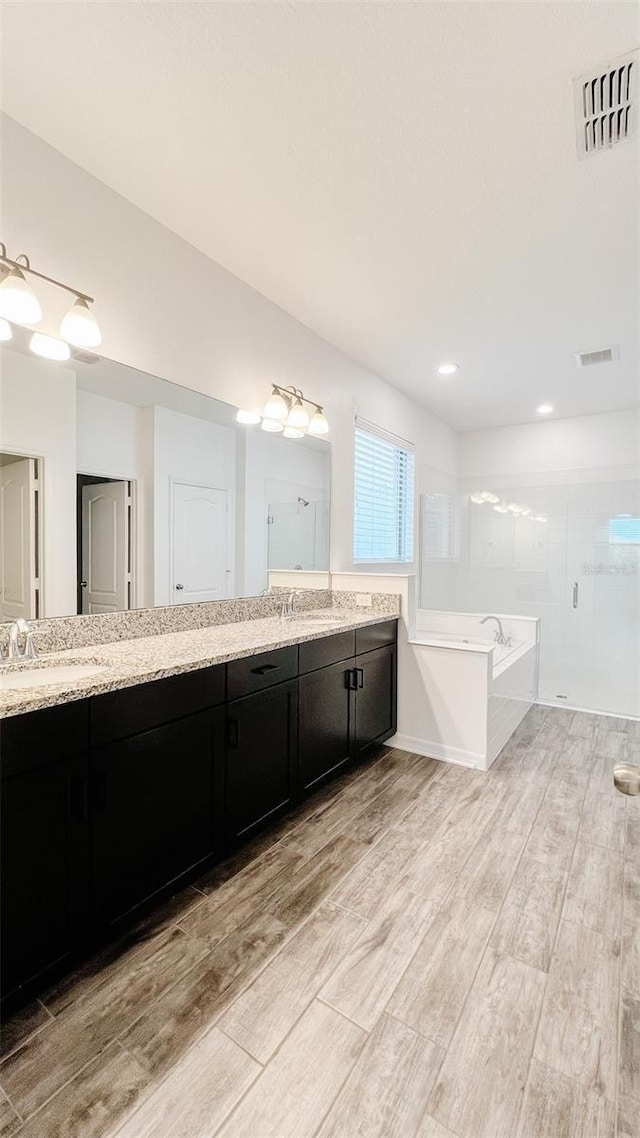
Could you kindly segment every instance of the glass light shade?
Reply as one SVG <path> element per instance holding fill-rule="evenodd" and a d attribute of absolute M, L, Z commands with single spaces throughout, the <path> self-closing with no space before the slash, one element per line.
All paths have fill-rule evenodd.
<path fill-rule="evenodd" d="M 284 437 L 292 439 L 303 438 L 305 433 L 304 431 L 294 427 L 287 426 L 284 427 Z"/>
<path fill-rule="evenodd" d="M 288 412 L 288 408 L 287 403 L 283 397 L 278 392 L 274 391 L 266 403 L 263 413 L 266 420 L 283 420 L 287 418 Z"/>
<path fill-rule="evenodd" d="M 246 425 L 254 425 L 260 423 L 261 419 L 261 415 L 259 412 L 240 409 L 237 411 L 236 422 Z"/>
<path fill-rule="evenodd" d="M 329 424 L 322 410 L 319 407 L 312 416 L 309 423 L 308 432 L 311 435 L 319 436 L 327 434 L 329 430 Z"/>
<path fill-rule="evenodd" d="M 500 500 L 499 497 L 491 492 L 485 491 L 480 493 L 483 501 L 493 504 L 497 504 Z"/>
<path fill-rule="evenodd" d="M 11 326 L 7 320 L 0 318 L 0 341 L 7 341 L 11 340 L 12 336 L 12 331 Z"/>
<path fill-rule="evenodd" d="M 518 503 L 513 502 L 509 502 L 508 507 L 509 511 L 516 515 L 521 513 L 521 508 Z"/>
<path fill-rule="evenodd" d="M 283 431 L 284 429 L 282 422 L 272 419 L 264 418 L 262 422 L 262 430 L 271 433 L 278 433 Z"/>
<path fill-rule="evenodd" d="M 505 514 L 509 512 L 509 506 L 503 503 L 499 503 L 492 508 L 497 512 L 502 513 L 500 514 Z"/>
<path fill-rule="evenodd" d="M 286 421 L 287 426 L 299 429 L 306 430 L 309 425 L 309 416 L 300 399 L 297 399 L 289 412 Z"/>
<path fill-rule="evenodd" d="M 70 357 L 70 349 L 68 343 L 42 333 L 36 332 L 32 335 L 29 346 L 32 352 L 44 358 L 57 361 L 67 361 Z"/>
<path fill-rule="evenodd" d="M 0 285 L 0 316 L 20 324 L 36 324 L 42 319 L 42 310 L 39 300 L 27 282 L 22 272 L 16 268 L 12 268 Z"/>
<path fill-rule="evenodd" d="M 70 343 L 76 346 L 89 348 L 96 347 L 101 344 L 101 334 L 99 326 L 85 299 L 79 298 L 74 303 L 62 320 L 60 328 L 61 335 Z"/>

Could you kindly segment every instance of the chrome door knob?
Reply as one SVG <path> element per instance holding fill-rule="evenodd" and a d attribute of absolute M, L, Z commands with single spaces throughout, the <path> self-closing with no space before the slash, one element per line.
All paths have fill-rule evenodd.
<path fill-rule="evenodd" d="M 183 590 L 184 586 L 184 585 L 180 583 L 175 585 L 176 590 Z"/>
<path fill-rule="evenodd" d="M 80 587 L 83 588 L 87 588 L 88 586 L 88 582 L 85 580 L 81 580 L 80 583 Z"/>
<path fill-rule="evenodd" d="M 640 767 L 633 764 L 627 763 L 615 767 L 613 774 L 615 787 L 621 793 L 626 795 L 635 796 L 640 794 Z"/>

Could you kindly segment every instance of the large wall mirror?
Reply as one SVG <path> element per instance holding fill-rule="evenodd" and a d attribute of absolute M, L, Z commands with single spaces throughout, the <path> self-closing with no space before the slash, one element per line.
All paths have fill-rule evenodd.
<path fill-rule="evenodd" d="M 257 595 L 268 588 L 270 572 L 299 573 L 301 583 L 323 585 L 329 565 L 330 444 L 316 438 L 289 439 L 235 423 L 236 407 L 103 358 L 76 356 L 64 365 L 37 358 L 29 351 L 27 335 L 17 328 L 10 346 L 2 345 L 0 358 L 0 620 L 102 612 Z"/>

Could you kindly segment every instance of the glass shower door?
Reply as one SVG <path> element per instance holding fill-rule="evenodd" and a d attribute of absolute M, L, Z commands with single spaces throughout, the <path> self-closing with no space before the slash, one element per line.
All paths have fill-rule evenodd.
<path fill-rule="evenodd" d="M 569 488 L 567 519 L 567 552 L 565 594 L 565 640 L 570 663 L 571 689 L 570 703 L 578 706 L 625 716 L 640 716 L 640 484 L 637 480 L 576 485 Z"/>

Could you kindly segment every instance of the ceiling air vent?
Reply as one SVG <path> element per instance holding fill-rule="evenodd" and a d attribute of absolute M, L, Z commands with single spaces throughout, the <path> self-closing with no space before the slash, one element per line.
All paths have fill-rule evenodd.
<path fill-rule="evenodd" d="M 584 367 L 607 363 L 611 362 L 619 358 L 618 349 L 616 345 L 608 348 L 592 351 L 575 353 L 576 366 L 580 367 Z"/>
<path fill-rule="evenodd" d="M 72 349 L 72 356 L 74 360 L 87 364 L 94 364 L 99 361 L 100 357 L 86 350 Z"/>
<path fill-rule="evenodd" d="M 580 159 L 604 150 L 609 149 L 631 138 L 637 131 L 640 51 L 636 50 L 581 78 L 574 80 L 574 94 L 578 155 Z"/>

